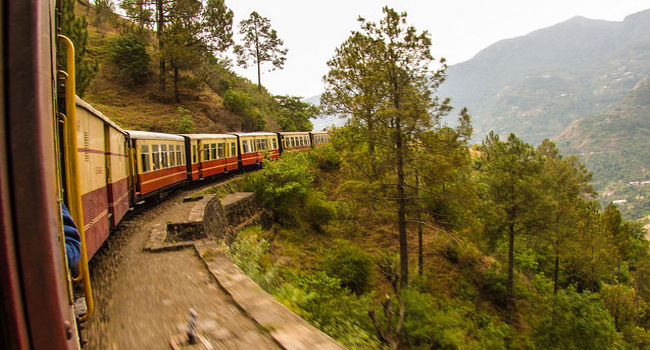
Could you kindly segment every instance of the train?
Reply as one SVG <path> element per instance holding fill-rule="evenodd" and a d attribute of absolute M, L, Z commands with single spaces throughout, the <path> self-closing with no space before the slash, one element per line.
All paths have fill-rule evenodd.
<path fill-rule="evenodd" d="M 328 131 L 268 132 L 235 132 L 219 134 L 170 134 L 157 132 L 122 129 L 90 104 L 75 95 L 79 172 L 82 179 L 81 197 L 88 260 L 94 255 L 108 236 L 111 229 L 118 225 L 128 210 L 145 201 L 162 197 L 170 190 L 195 182 L 242 170 L 261 166 L 264 162 L 278 159 L 284 151 L 302 151 L 329 143 Z"/>
<path fill-rule="evenodd" d="M 57 0 L 0 1 L 0 55 L 0 114 L 0 277 L 0 349 L 81 349 L 83 342 L 79 328 L 92 314 L 94 308 L 87 263 L 130 209 L 142 202 L 158 197 L 175 188 L 230 172 L 257 167 L 269 160 L 277 159 L 282 152 L 319 147 L 329 141 L 328 132 L 320 132 L 187 134 L 177 135 L 122 129 L 99 111 L 75 95 L 74 47 L 69 39 L 59 34 L 57 28 Z M 60 205 L 67 204 L 81 234 L 82 247 L 79 277 L 74 277 L 67 267 Z M 86 310 L 75 306 L 73 286 L 76 282 L 86 296 Z M 59 45 L 66 50 L 65 70 L 57 70 L 57 50 Z"/>

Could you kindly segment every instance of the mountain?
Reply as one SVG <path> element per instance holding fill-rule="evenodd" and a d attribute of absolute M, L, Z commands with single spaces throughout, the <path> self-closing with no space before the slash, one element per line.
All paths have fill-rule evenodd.
<path fill-rule="evenodd" d="M 621 211 L 627 219 L 638 219 L 650 214 L 650 142 L 650 74 L 635 86 L 632 91 L 619 102 L 605 112 L 583 118 L 571 124 L 555 141 L 563 153 L 577 154 L 594 174 L 593 185 L 600 194 L 603 205 L 616 200 Z"/>
<path fill-rule="evenodd" d="M 513 132 L 528 142 L 537 144 L 545 138 L 557 136 L 574 121 L 586 116 L 606 111 L 611 105 L 621 100 L 642 79 L 650 73 L 650 9 L 626 17 L 622 22 L 615 22 L 575 17 L 553 26 L 535 31 L 525 36 L 500 41 L 486 48 L 468 61 L 449 67 L 447 80 L 440 88 L 440 95 L 451 97 L 454 107 L 468 107 L 475 127 L 475 140 L 480 142 L 491 129 L 500 134 Z"/>

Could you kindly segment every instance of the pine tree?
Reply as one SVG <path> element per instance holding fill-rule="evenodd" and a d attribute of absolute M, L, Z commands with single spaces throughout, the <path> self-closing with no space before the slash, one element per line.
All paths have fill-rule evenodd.
<path fill-rule="evenodd" d="M 243 45 L 234 45 L 234 51 L 237 56 L 237 64 L 245 68 L 249 67 L 249 62 L 257 66 L 258 80 L 258 92 L 262 90 L 261 77 L 261 67 L 262 63 L 267 62 L 271 63 L 270 71 L 276 68 L 282 69 L 286 59 L 287 49 L 282 48 L 284 41 L 278 38 L 276 30 L 271 28 L 270 20 L 261 16 L 254 10 L 250 15 L 249 19 L 242 20 L 240 24 L 240 34 L 244 36 L 243 41 Z"/>
<path fill-rule="evenodd" d="M 507 236 L 508 248 L 508 255 L 507 259 L 508 275 L 506 287 L 507 291 L 507 321 L 511 326 L 514 322 L 514 261 L 516 236 L 530 234 L 537 231 L 544 225 L 548 206 L 542 199 L 540 188 L 540 175 L 541 163 L 535 155 L 533 148 L 512 134 L 508 137 L 507 141 L 501 141 L 497 134 L 490 133 L 482 145 L 483 161 L 480 171 L 481 181 L 487 186 L 482 194 L 485 201 L 487 220 L 490 224 L 486 228 L 489 234 L 498 239 L 503 236 Z"/>

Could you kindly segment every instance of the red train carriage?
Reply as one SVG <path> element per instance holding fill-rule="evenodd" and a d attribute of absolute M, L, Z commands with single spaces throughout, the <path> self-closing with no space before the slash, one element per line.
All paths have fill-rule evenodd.
<path fill-rule="evenodd" d="M 185 183 L 187 179 L 187 174 L 185 144 L 185 140 L 182 136 L 152 132 L 127 130 L 131 140 L 131 148 L 132 160 L 135 170 L 133 175 L 134 193 L 134 200 L 138 202 L 150 196 L 160 194 L 164 191 Z"/>
<path fill-rule="evenodd" d="M 221 134 L 187 134 L 182 136 L 186 139 L 186 151 L 190 160 L 190 165 L 188 168 L 188 176 L 190 180 L 195 180 L 238 169 L 237 137 L 233 135 Z"/>
<path fill-rule="evenodd" d="M 252 133 L 233 133 L 237 138 L 239 150 L 239 157 L 240 165 L 243 166 L 262 163 L 265 158 L 274 160 L 279 158 L 280 152 L 277 135 L 275 133 L 265 132 L 254 132 Z"/>
<path fill-rule="evenodd" d="M 321 147 L 326 144 L 329 144 L 329 135 L 327 131 L 314 131 L 310 132 L 310 134 L 311 142 L 313 146 L 314 147 Z"/>
<path fill-rule="evenodd" d="M 128 210 L 129 206 L 129 192 L 127 176 L 127 136 L 126 132 L 89 104 L 77 97 L 76 98 L 78 160 L 81 183 L 81 194 L 87 251 L 89 259 L 96 252 L 108 236 L 110 227 L 116 225 Z"/>
<path fill-rule="evenodd" d="M 281 147 L 283 151 L 298 150 L 305 150 L 310 148 L 311 143 L 310 139 L 309 132 L 280 132 L 278 134 L 280 141 Z"/>

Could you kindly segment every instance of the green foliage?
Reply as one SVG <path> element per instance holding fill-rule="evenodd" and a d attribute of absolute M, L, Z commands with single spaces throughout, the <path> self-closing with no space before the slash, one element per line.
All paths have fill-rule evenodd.
<path fill-rule="evenodd" d="M 340 281 L 329 276 L 324 272 L 315 272 L 310 274 L 301 273 L 291 281 L 291 287 L 284 287 L 285 292 L 281 300 L 291 299 L 299 308 L 295 311 L 302 317 L 339 341 L 349 349 L 379 349 L 380 345 L 372 331 L 366 315 L 367 307 L 370 303 L 371 295 L 356 296 L 340 286 Z M 287 297 L 288 291 L 292 293 L 294 297 Z"/>
<path fill-rule="evenodd" d="M 313 149 L 308 153 L 312 161 L 320 170 L 328 172 L 336 170 L 341 166 L 342 160 L 339 152 L 338 152 L 330 145 L 327 145 Z"/>
<path fill-rule="evenodd" d="M 112 59 L 123 72 L 126 77 L 136 84 L 140 84 L 145 83 L 149 75 L 149 66 L 151 58 L 146 49 L 148 45 L 143 37 L 132 33 L 123 36 L 117 37 L 110 46 Z"/>
<path fill-rule="evenodd" d="M 97 60 L 90 57 L 87 46 L 88 36 L 88 32 L 87 28 L 88 24 L 86 16 L 76 17 L 74 11 L 76 0 L 62 0 L 60 7 L 61 14 L 60 19 L 61 34 L 65 35 L 73 42 L 75 51 L 75 74 L 76 94 L 83 98 L 85 92 L 89 87 L 93 78 L 97 72 L 99 68 Z M 66 54 L 64 49 L 59 49 L 61 57 L 57 59 L 59 66 L 58 68 L 65 71 Z"/>
<path fill-rule="evenodd" d="M 279 103 L 278 122 L 283 131 L 310 131 L 313 129 L 313 125 L 309 119 L 316 118 L 318 113 L 318 108 L 311 104 L 302 102 L 300 97 L 292 96 L 274 96 L 275 100 Z"/>
<path fill-rule="evenodd" d="M 194 124 L 191 113 L 187 110 L 179 106 L 178 111 L 178 115 L 176 119 L 172 123 L 172 127 L 177 130 L 177 133 L 182 134 L 188 134 L 193 133 L 194 128 Z"/>
<path fill-rule="evenodd" d="M 505 339 L 509 334 L 509 327 L 494 317 L 475 309 L 468 303 L 460 303 L 445 299 L 441 300 L 427 293 L 419 291 L 412 287 L 402 293 L 407 309 L 407 316 L 404 327 L 403 338 L 411 349 L 506 349 Z"/>
<path fill-rule="evenodd" d="M 267 123 L 266 119 L 263 113 L 258 108 L 254 107 L 249 109 L 245 111 L 242 117 L 242 131 L 259 131 L 264 130 Z"/>
<path fill-rule="evenodd" d="M 309 161 L 306 154 L 297 152 L 293 152 L 282 156 L 278 161 L 266 163 L 264 168 L 256 173 L 248 174 L 246 177 L 244 186 L 247 191 L 252 191 L 256 193 L 257 197 L 265 207 L 273 212 L 276 220 L 281 223 L 286 224 L 290 224 L 295 222 L 294 214 L 291 209 L 302 209 L 310 191 L 310 185 L 314 180 L 314 176 L 309 171 Z"/>
<path fill-rule="evenodd" d="M 547 310 L 540 322 L 534 329 L 533 334 L 536 349 L 552 350 L 557 349 L 592 349 L 597 350 L 622 349 L 620 335 L 616 331 L 613 321 L 597 294 L 593 294 L 589 292 L 579 293 L 570 288 L 559 292 L 547 302 Z"/>
<path fill-rule="evenodd" d="M 262 232 L 260 226 L 255 226 L 239 232 L 235 241 L 229 247 L 228 254 L 236 265 L 248 276 L 261 287 L 268 291 L 272 291 L 280 285 L 281 281 L 278 276 L 279 265 L 275 264 L 268 266 L 263 266 L 262 262 L 268 251 L 270 244 L 264 239 L 260 237 Z"/>
<path fill-rule="evenodd" d="M 373 264 L 372 258 L 357 247 L 346 241 L 339 241 L 335 248 L 330 251 L 324 263 L 325 271 L 328 275 L 339 279 L 342 287 L 347 288 L 358 295 L 365 293 L 370 288 L 371 275 Z"/>

